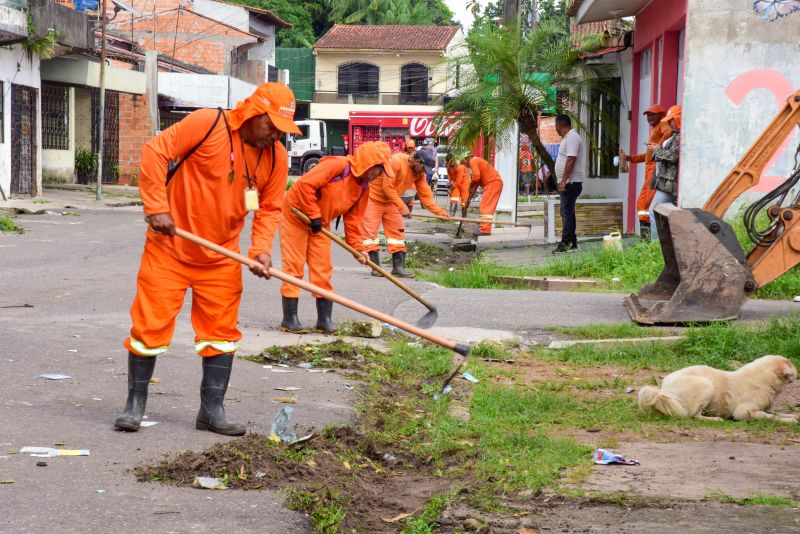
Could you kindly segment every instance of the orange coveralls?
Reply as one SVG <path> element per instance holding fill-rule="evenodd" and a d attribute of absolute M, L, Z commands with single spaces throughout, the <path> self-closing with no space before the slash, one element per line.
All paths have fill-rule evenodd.
<path fill-rule="evenodd" d="M 176 226 L 234 251 L 239 251 L 239 236 L 243 228 L 245 216 L 244 192 L 248 185 L 245 170 L 245 156 L 260 203 L 253 220 L 250 258 L 270 251 L 280 215 L 280 205 L 288 175 L 288 160 L 285 148 L 278 142 L 271 148 L 265 148 L 257 165 L 260 150 L 240 142 L 238 130 L 242 123 L 230 112 L 224 112 L 231 127 L 231 138 L 221 117 L 212 133 L 192 155 L 185 160 L 167 186 L 167 164 L 177 158 L 181 159 L 202 140 L 216 119 L 219 110 L 203 109 L 194 112 L 146 143 L 142 152 L 139 187 L 146 215 L 170 213 Z M 187 288 L 192 288 L 191 320 L 195 331 L 195 350 L 201 357 L 235 352 L 242 336 L 237 326 L 242 286 L 241 265 L 179 237 L 170 237 L 156 232 L 148 227 L 145 246 L 137 279 L 137 292 L 130 312 L 133 323 L 129 338 L 123 342 L 127 349 L 141 356 L 156 356 L 166 351 L 173 335 L 176 318 L 181 309 Z"/>
<path fill-rule="evenodd" d="M 447 170 L 450 184 L 450 204 L 460 204 L 464 206 L 469 196 L 470 179 L 468 175 L 466 167 L 462 163 L 454 166 L 449 166 Z"/>
<path fill-rule="evenodd" d="M 321 159 L 318 165 L 293 184 L 287 193 L 283 202 L 280 230 L 281 262 L 282 271 L 298 278 L 304 278 L 304 265 L 308 265 L 310 282 L 324 289 L 333 290 L 330 280 L 334 270 L 331 261 L 331 240 L 321 233 L 312 234 L 310 227 L 291 212 L 293 206 L 311 219 L 322 218 L 323 227 L 329 229 L 331 220 L 343 215 L 346 242 L 358 250 L 363 250 L 362 218 L 369 198 L 369 183 L 364 177 L 360 183 L 351 172 L 348 156 L 329 156 Z M 281 287 L 281 296 L 299 299 L 301 289 L 297 287 L 284 282 Z"/>
<path fill-rule="evenodd" d="M 650 224 L 649 208 L 655 194 L 655 189 L 651 188 L 651 184 L 656 168 L 656 162 L 652 160 L 652 151 L 648 149 L 644 154 L 630 155 L 630 163 L 645 163 L 645 177 L 637 201 L 637 210 L 638 218 L 641 224 Z M 660 122 L 651 132 L 648 143 L 661 144 L 672 135 L 672 131 L 668 124 Z"/>
<path fill-rule="evenodd" d="M 404 224 L 402 213 L 408 210 L 400 195 L 410 188 L 415 188 L 418 192 L 421 204 L 431 212 L 437 215 L 446 215 L 445 211 L 436 205 L 433 193 L 428 185 L 424 171 L 418 174 L 414 174 L 408 163 L 410 157 L 405 152 L 392 155 L 391 164 L 396 176 L 391 178 L 383 174 L 373 182 L 369 189 L 369 201 L 363 218 L 364 250 L 377 252 L 380 248 L 378 236 L 379 227 L 383 221 L 388 251 L 392 254 L 407 251 L 404 232 Z"/>
<path fill-rule="evenodd" d="M 484 221 L 492 221 L 494 218 L 495 210 L 502 192 L 503 184 L 502 179 L 499 174 L 485 159 L 477 157 L 471 157 L 469 164 L 472 174 L 472 182 L 470 186 L 470 195 L 479 187 L 483 187 L 483 191 L 480 203 L 480 219 Z M 492 222 L 485 222 L 480 225 L 480 232 L 486 234 L 491 234 L 492 230 Z"/>

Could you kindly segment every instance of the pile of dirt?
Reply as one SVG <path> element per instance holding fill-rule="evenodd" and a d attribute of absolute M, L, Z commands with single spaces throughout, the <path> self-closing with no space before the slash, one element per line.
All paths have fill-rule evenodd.
<path fill-rule="evenodd" d="M 196 476 L 220 477 L 230 489 L 256 490 L 261 489 L 286 490 L 290 507 L 313 516 L 321 505 L 337 507 L 345 511 L 340 530 L 377 533 L 397 531 L 399 521 L 387 521 L 417 511 L 433 496 L 447 491 L 453 483 L 434 475 L 434 468 L 398 450 L 380 450 L 366 437 L 351 427 L 335 427 L 327 430 L 301 447 L 280 444 L 263 435 L 251 434 L 223 444 L 218 444 L 202 452 L 185 451 L 154 466 L 136 468 L 139 481 L 159 481 L 182 486 L 191 486 Z"/>
<path fill-rule="evenodd" d="M 261 354 L 265 363 L 270 364 L 282 364 L 294 366 L 301 365 L 310 365 L 314 367 L 361 369 L 368 367 L 381 354 L 375 349 L 366 345 L 354 345 L 343 340 L 339 339 L 328 343 L 296 345 L 292 346 L 273 346 L 264 350 Z"/>

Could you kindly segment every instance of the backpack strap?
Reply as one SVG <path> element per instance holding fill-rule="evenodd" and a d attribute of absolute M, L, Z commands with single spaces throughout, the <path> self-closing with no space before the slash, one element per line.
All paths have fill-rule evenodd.
<path fill-rule="evenodd" d="M 218 109 L 218 113 L 212 125 L 200 142 L 196 145 L 181 159 L 177 158 L 169 162 L 168 166 L 166 184 L 168 185 L 171 180 L 184 161 L 190 157 L 210 136 L 213 132 L 217 125 L 221 116 L 222 116 L 225 122 L 228 133 L 230 143 L 232 149 L 232 135 L 226 118 L 223 110 L 220 106 Z"/>

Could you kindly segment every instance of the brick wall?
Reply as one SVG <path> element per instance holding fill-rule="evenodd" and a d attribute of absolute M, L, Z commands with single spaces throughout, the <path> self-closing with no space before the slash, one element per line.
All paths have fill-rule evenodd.
<path fill-rule="evenodd" d="M 124 184 L 136 183 L 138 177 L 142 145 L 151 138 L 150 117 L 148 111 L 148 96 L 120 93 L 119 99 L 119 160 L 120 174 L 119 183 Z"/>
<path fill-rule="evenodd" d="M 127 23 L 123 15 L 113 27 L 114 33 L 129 39 L 133 36 L 133 40 L 144 49 L 153 49 L 184 62 L 201 66 L 219 74 L 229 74 L 231 52 L 241 45 L 256 42 L 255 38 L 241 31 L 197 15 L 186 10 L 170 11 L 181 6 L 190 10 L 193 4 L 184 0 L 168 1 L 158 0 L 155 10 L 156 16 L 144 17 Z M 138 1 L 135 8 L 143 13 L 153 13 L 153 1 L 146 1 L 141 8 Z"/>

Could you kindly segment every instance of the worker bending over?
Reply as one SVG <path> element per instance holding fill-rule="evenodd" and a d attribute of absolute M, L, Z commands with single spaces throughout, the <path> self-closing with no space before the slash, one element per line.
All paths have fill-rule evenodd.
<path fill-rule="evenodd" d="M 446 159 L 448 177 L 450 188 L 449 196 L 450 214 L 455 215 L 458 207 L 465 208 L 469 195 L 470 177 L 465 165 L 461 163 L 459 159 L 452 154 L 447 154 Z"/>
<path fill-rule="evenodd" d="M 436 204 L 434 196 L 427 182 L 423 163 L 416 155 L 412 156 L 402 153 L 392 155 L 391 161 L 392 175 L 383 175 L 376 180 L 370 188 L 368 205 L 363 219 L 364 247 L 373 263 L 380 264 L 379 254 L 380 246 L 378 234 L 381 223 L 383 224 L 388 252 L 392 255 L 393 263 L 392 274 L 401 277 L 414 277 L 404 268 L 407 250 L 405 238 L 403 217 L 410 218 L 411 212 L 408 206 L 400 196 L 408 189 L 415 188 L 423 207 L 438 216 L 449 220 L 449 215 Z M 373 271 L 373 276 L 379 276 L 379 272 Z"/>
<path fill-rule="evenodd" d="M 202 359 L 201 405 L 196 420 L 196 428 L 226 435 L 244 435 L 246 426 L 228 421 L 223 404 L 231 372 L 233 357 L 242 335 L 237 326 L 242 286 L 241 265 L 191 242 L 175 237 L 176 228 L 181 228 L 233 251 L 239 251 L 239 238 L 248 211 L 254 211 L 249 256 L 257 261 L 250 271 L 267 279 L 273 238 L 280 216 L 280 206 L 288 176 L 287 153 L 279 139 L 285 132 L 301 134 L 293 121 L 295 101 L 292 91 L 282 84 L 266 83 L 231 111 L 207 109 L 195 111 L 145 144 L 142 151 L 139 188 L 149 224 L 137 282 L 137 292 L 130 312 L 133 325 L 124 345 L 128 350 L 128 397 L 124 411 L 115 423 L 116 429 L 138 431 L 145 412 L 149 384 L 157 357 L 168 349 L 187 288 L 192 290 L 191 320 L 195 331 L 195 350 Z"/>
<path fill-rule="evenodd" d="M 488 161 L 480 157 L 468 156 L 462 161 L 467 168 L 471 170 L 472 175 L 467 204 L 474 194 L 478 187 L 482 187 L 483 190 L 480 202 L 480 219 L 482 220 L 478 235 L 491 235 L 492 229 L 492 221 L 494 220 L 495 212 L 503 187 L 502 179 L 499 174 Z"/>
<path fill-rule="evenodd" d="M 359 146 L 351 156 L 331 156 L 322 158 L 319 164 L 292 185 L 284 199 L 280 222 L 280 239 L 282 271 L 297 278 L 303 278 L 305 265 L 308 265 L 309 279 L 312 284 L 327 290 L 333 290 L 330 280 L 333 272 L 330 239 L 320 232 L 322 228 L 330 229 L 330 221 L 343 216 L 346 242 L 363 254 L 356 259 L 365 264 L 367 255 L 363 245 L 362 218 L 367 206 L 369 184 L 383 173 L 395 176 L 390 164 L 391 150 L 385 142 L 368 142 Z M 281 330 L 297 333 L 303 333 L 309 331 L 300 322 L 297 315 L 300 289 L 291 284 L 284 282 L 281 287 L 283 314 Z M 315 329 L 327 333 L 335 332 L 332 321 L 332 301 L 316 296 L 317 320 Z M 291 208 L 295 208 L 312 220 L 310 226 L 293 214 Z"/>

